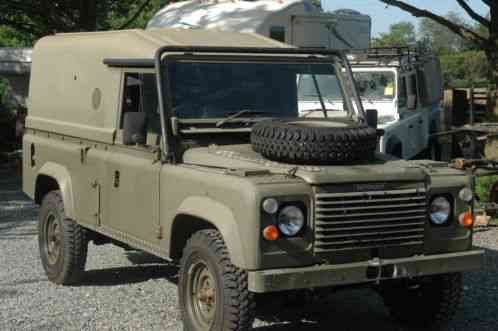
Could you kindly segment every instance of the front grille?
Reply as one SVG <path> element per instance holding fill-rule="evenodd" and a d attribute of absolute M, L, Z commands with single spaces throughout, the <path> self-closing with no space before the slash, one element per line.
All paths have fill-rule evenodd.
<path fill-rule="evenodd" d="M 418 245 L 423 245 L 424 239 L 424 230 L 427 212 L 427 201 L 425 187 L 421 185 L 416 187 L 398 189 L 362 192 L 337 192 L 337 190 L 317 189 L 315 193 L 315 253 L 319 253 L 374 248 L 381 248 L 393 246 Z"/>

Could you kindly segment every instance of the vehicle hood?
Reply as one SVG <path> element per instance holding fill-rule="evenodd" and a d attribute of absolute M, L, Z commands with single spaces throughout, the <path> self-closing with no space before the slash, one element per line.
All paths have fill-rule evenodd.
<path fill-rule="evenodd" d="M 183 163 L 192 165 L 233 170 L 244 170 L 237 173 L 249 173 L 256 170 L 274 174 L 286 174 L 299 177 L 310 184 L 375 182 L 382 181 L 400 181 L 407 182 L 428 180 L 430 176 L 437 175 L 440 167 L 442 175 L 461 175 L 459 171 L 449 168 L 444 164 L 429 161 L 423 162 L 415 162 L 393 159 L 381 154 L 377 154 L 377 160 L 368 164 L 323 166 L 301 166 L 271 161 L 264 158 L 259 154 L 253 151 L 250 145 L 231 145 L 229 146 L 215 146 L 189 149 L 183 156 Z"/>

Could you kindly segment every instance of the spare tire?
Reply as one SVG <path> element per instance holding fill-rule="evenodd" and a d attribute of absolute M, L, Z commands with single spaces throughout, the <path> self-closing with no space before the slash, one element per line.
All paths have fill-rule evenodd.
<path fill-rule="evenodd" d="M 348 164 L 372 160 L 377 146 L 377 130 L 366 125 L 343 119 L 305 118 L 283 120 L 283 119 L 264 121 L 258 123 L 253 127 L 251 135 L 251 143 L 254 150 L 270 160 L 294 164 L 313 165 Z"/>

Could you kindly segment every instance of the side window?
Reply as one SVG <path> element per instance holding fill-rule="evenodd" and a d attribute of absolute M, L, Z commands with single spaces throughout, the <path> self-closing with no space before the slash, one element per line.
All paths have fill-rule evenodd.
<path fill-rule="evenodd" d="M 131 112 L 145 112 L 147 115 L 147 123 L 148 133 L 160 134 L 161 130 L 160 121 L 160 115 L 158 109 L 157 89 L 156 86 L 155 74 L 149 74 L 131 73 L 125 75 L 125 82 L 122 109 L 122 113 Z M 123 120 L 124 116 L 121 116 L 120 128 L 123 129 Z"/>
<path fill-rule="evenodd" d="M 417 79 L 415 74 L 412 74 L 410 77 L 410 95 L 414 95 L 417 96 L 417 90 L 418 92 L 417 83 Z"/>
<path fill-rule="evenodd" d="M 401 78 L 399 84 L 400 84 L 399 91 L 398 101 L 399 107 L 406 107 L 407 103 L 407 80 L 406 76 Z"/>
<path fill-rule="evenodd" d="M 415 73 L 414 73 L 410 75 L 409 80 L 409 85 L 408 89 L 409 91 L 407 99 L 407 108 L 410 110 L 415 110 L 417 109 L 418 101 L 418 95 L 417 78 Z"/>
<path fill-rule="evenodd" d="M 285 28 L 286 27 L 280 26 L 272 26 L 270 29 L 270 38 L 281 42 L 285 42 L 286 33 Z"/>

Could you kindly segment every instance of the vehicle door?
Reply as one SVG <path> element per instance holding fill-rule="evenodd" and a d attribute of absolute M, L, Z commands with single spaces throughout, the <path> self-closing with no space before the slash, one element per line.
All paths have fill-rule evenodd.
<path fill-rule="evenodd" d="M 412 71 L 401 76 L 399 84 L 398 110 L 400 119 L 392 131 L 399 140 L 402 147 L 402 158 L 407 159 L 413 158 L 423 150 L 423 138 L 424 134 L 421 128 L 425 125 L 426 120 L 423 113 L 419 111 L 420 98 L 419 97 L 417 83 L 417 77 L 416 72 Z"/>
<path fill-rule="evenodd" d="M 159 218 L 159 177 L 161 166 L 159 159 L 159 138 L 160 126 L 159 115 L 157 111 L 157 95 L 155 81 L 155 75 L 151 72 L 125 72 L 123 76 L 121 115 L 119 117 L 117 138 L 107 163 L 107 185 L 109 213 L 109 227 L 117 234 L 130 241 L 134 241 L 155 249 L 158 244 Z M 145 145 L 127 145 L 123 143 L 123 127 L 124 115 L 128 112 L 145 112 L 147 116 L 147 141 Z"/>

